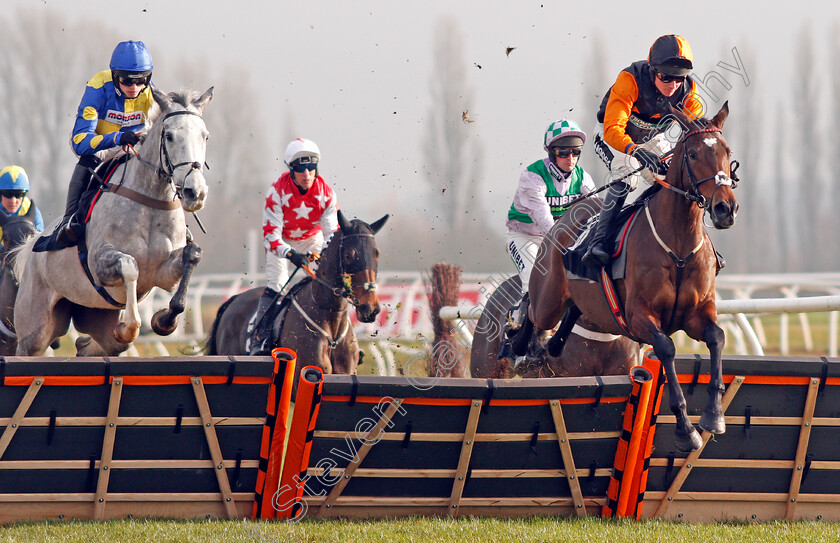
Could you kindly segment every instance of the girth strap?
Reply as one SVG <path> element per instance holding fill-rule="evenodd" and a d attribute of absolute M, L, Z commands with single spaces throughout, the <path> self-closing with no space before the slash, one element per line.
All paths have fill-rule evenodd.
<path fill-rule="evenodd" d="M 621 301 L 615 288 L 614 282 L 604 267 L 600 272 L 602 286 L 610 312 L 616 324 L 625 336 L 639 343 L 645 343 L 633 335 L 630 331 L 624 315 L 624 312 Z"/>
<path fill-rule="evenodd" d="M 125 304 L 116 301 L 107 291 L 104 287 L 95 283 L 94 278 L 89 268 L 88 261 L 88 252 L 85 238 L 83 235 L 79 240 L 77 245 L 78 249 L 78 255 L 83 269 L 89 281 L 96 291 L 105 301 L 114 306 L 121 309 L 125 308 Z"/>

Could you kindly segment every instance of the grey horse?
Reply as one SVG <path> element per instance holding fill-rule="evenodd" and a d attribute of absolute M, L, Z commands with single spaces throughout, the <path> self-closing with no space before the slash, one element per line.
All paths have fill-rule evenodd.
<path fill-rule="evenodd" d="M 137 304 L 154 286 L 171 292 L 177 286 L 168 308 L 157 311 L 152 320 L 152 328 L 157 334 L 166 335 L 175 331 L 178 315 L 184 311 L 187 285 L 193 270 L 201 258 L 201 250 L 188 236 L 184 213 L 197 211 L 204 206 L 208 190 L 203 171 L 208 133 L 202 115 L 212 96 L 212 87 L 202 94 L 187 90 L 167 94 L 152 88 L 159 111 L 146 139 L 132 158 L 113 173 L 108 190 L 102 191 L 88 221 L 84 245 L 52 252 L 31 252 L 35 239 L 31 238 L 18 249 L 15 272 L 20 281 L 14 321 L 18 337 L 17 355 L 41 355 L 52 341 L 67 332 L 71 319 L 77 331 L 84 335 L 76 341 L 77 356 L 113 356 L 125 351 L 139 335 L 140 319 Z M 89 273 L 83 268 L 86 259 Z"/>

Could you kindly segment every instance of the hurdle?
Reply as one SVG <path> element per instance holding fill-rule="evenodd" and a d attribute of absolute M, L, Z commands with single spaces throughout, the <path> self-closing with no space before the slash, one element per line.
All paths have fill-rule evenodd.
<path fill-rule="evenodd" d="M 294 353 L 277 349 L 271 357 L 197 357 L 134 359 L 0 358 L 0 522 L 47 519 L 184 518 L 247 518 L 297 521 L 306 518 L 388 518 L 420 515 L 446 517 L 603 516 L 671 519 L 692 522 L 787 519 L 840 520 L 840 359 L 814 358 L 724 356 L 726 433 L 715 437 L 702 433 L 703 448 L 686 455 L 673 449 L 674 424 L 660 363 L 648 352 L 642 365 L 623 376 L 498 380 L 448 378 L 323 375 L 318 367 L 298 368 Z M 675 360 L 692 422 L 697 423 L 707 400 L 709 357 L 681 355 Z M 287 426 L 295 373 L 300 377 L 291 424 Z"/>
<path fill-rule="evenodd" d="M 0 503 L 0 522 L 48 519 L 82 519 L 101 520 L 136 517 L 205 518 L 246 518 L 252 516 L 260 471 L 265 469 L 260 455 L 269 395 L 280 363 L 269 357 L 196 357 L 131 359 L 125 358 L 0 358 Z"/>

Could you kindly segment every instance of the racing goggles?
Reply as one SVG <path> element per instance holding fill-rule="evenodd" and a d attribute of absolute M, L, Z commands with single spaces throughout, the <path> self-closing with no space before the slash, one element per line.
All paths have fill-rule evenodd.
<path fill-rule="evenodd" d="M 301 173 L 307 170 L 313 171 L 317 169 L 317 164 L 319 159 L 316 157 L 310 157 L 301 157 L 293 162 L 291 166 L 292 170 L 297 173 Z"/>
<path fill-rule="evenodd" d="M 128 87 L 133 85 L 144 86 L 148 84 L 149 80 L 149 76 L 130 77 L 126 77 L 120 76 L 118 79 L 120 84 Z"/>
<path fill-rule="evenodd" d="M 579 157 L 582 152 L 582 148 L 565 148 L 554 147 L 552 150 L 554 155 L 561 158 L 566 158 L 572 155 L 575 157 Z"/>
<path fill-rule="evenodd" d="M 0 190 L 0 196 L 10 199 L 15 198 L 21 198 L 26 197 L 27 191 L 23 190 Z"/>
<path fill-rule="evenodd" d="M 685 76 L 678 76 L 666 74 L 659 71 L 656 71 L 656 77 L 663 83 L 668 84 L 676 81 L 677 82 L 681 83 L 685 81 Z"/>

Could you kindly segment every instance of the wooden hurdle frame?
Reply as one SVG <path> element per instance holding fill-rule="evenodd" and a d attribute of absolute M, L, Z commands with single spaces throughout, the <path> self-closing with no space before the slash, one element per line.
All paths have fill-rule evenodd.
<path fill-rule="evenodd" d="M 310 379 L 319 384 L 320 406 L 315 418 L 292 424 L 290 441 L 297 435 L 312 440 L 307 452 L 291 467 L 288 455 L 282 487 L 295 486 L 289 475 L 297 475 L 296 507 L 287 507 L 279 518 L 359 518 L 428 515 L 446 516 L 477 515 L 516 517 L 539 514 L 572 516 L 599 515 L 606 499 L 622 417 L 632 385 L 625 376 L 535 380 L 415 379 L 321 375 L 310 368 Z M 527 430 L 509 422 L 515 416 L 528 417 Z"/>
<path fill-rule="evenodd" d="M 415 515 L 520 517 L 533 515 L 658 517 L 682 521 L 840 519 L 840 360 L 823 358 L 724 358 L 726 433 L 715 438 L 703 433 L 703 448 L 687 455 L 673 451 L 674 416 L 670 414 L 661 368 L 651 355 L 628 376 L 501 380 L 372 377 L 325 375 L 316 367 L 303 367 L 291 426 L 287 426 L 296 361 L 293 351 L 275 350 L 272 357 L 203 357 L 128 359 L 0 358 L 0 522 L 45 519 L 107 519 L 131 517 L 300 519 L 305 518 L 386 518 Z M 695 425 L 707 401 L 708 357 L 679 356 L 675 363 Z"/>
<path fill-rule="evenodd" d="M 259 461 L 260 433 L 266 421 L 266 399 L 275 363 L 270 357 L 191 357 L 175 360 L 155 358 L 143 359 L 0 359 L 0 515 L 0 522 L 42 519 L 82 519 L 103 520 L 128 516 L 244 518 L 252 514 Z"/>
<path fill-rule="evenodd" d="M 711 442 L 709 433 L 703 433 L 703 448 L 687 455 L 671 454 L 660 438 L 655 441 L 661 446 L 650 459 L 651 473 L 642 517 L 658 517 L 690 521 L 797 519 L 840 520 L 840 385 L 840 362 L 823 358 L 756 358 L 734 356 L 724 358 L 724 378 L 727 388 L 722 400 L 728 431 Z M 708 366 L 708 357 L 680 357 L 677 364 L 680 381 L 685 390 L 693 422 L 697 423 L 706 395 L 707 376 L 702 373 Z M 675 421 L 674 415 L 660 414 L 660 424 L 671 430 Z"/>

